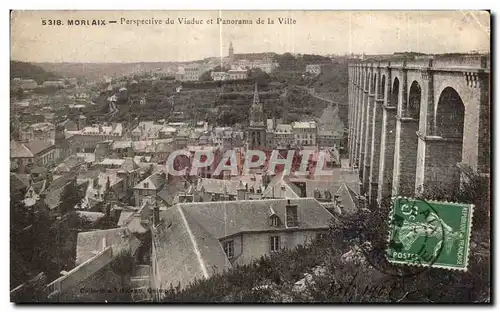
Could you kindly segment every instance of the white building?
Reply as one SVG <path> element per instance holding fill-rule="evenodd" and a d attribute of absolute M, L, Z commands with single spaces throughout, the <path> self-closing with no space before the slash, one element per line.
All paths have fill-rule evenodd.
<path fill-rule="evenodd" d="M 275 129 L 274 132 L 274 145 L 279 147 L 283 147 L 285 148 L 290 145 L 291 146 L 295 144 L 295 138 L 292 126 L 288 124 L 278 124 Z"/>
<path fill-rule="evenodd" d="M 12 80 L 12 85 L 13 89 L 18 89 L 29 90 L 34 89 L 38 87 L 38 85 L 36 81 L 32 79 L 24 79 L 16 78 Z"/>
<path fill-rule="evenodd" d="M 65 85 L 64 81 L 60 80 L 55 80 L 57 81 L 45 81 L 43 84 L 44 87 L 64 87 Z"/>
<path fill-rule="evenodd" d="M 198 64 L 190 64 L 184 68 L 183 72 L 182 70 L 176 74 L 176 79 L 183 81 L 199 81 L 202 74 L 203 68 Z"/>
<path fill-rule="evenodd" d="M 220 81 L 229 80 L 229 74 L 225 72 L 211 72 L 211 78 L 215 81 Z"/>
<path fill-rule="evenodd" d="M 232 69 L 228 71 L 230 81 L 231 80 L 237 80 L 244 79 L 248 78 L 248 70 L 244 69 Z"/>
<path fill-rule="evenodd" d="M 319 75 L 321 72 L 321 65 L 319 64 L 308 64 L 310 65 L 306 65 L 306 73 L 312 74 L 315 75 Z"/>
<path fill-rule="evenodd" d="M 295 144 L 299 146 L 312 146 L 316 145 L 317 127 L 316 122 L 312 121 L 306 122 L 293 122 L 292 127 L 294 134 L 295 140 Z"/>

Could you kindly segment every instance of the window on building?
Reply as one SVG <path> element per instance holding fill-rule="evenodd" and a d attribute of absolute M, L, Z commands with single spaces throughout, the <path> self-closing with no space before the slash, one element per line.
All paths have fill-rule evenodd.
<path fill-rule="evenodd" d="M 322 233 L 318 233 L 317 235 L 317 239 L 320 240 L 324 240 L 326 238 L 326 234 Z"/>
<path fill-rule="evenodd" d="M 224 247 L 224 252 L 225 252 L 228 259 L 232 259 L 234 256 L 234 241 L 232 240 L 225 242 Z"/>
<path fill-rule="evenodd" d="M 271 236 L 270 239 L 270 248 L 271 252 L 276 252 L 280 250 L 280 237 L 278 236 Z"/>
<path fill-rule="evenodd" d="M 279 217 L 276 215 L 272 215 L 270 218 L 270 226 L 273 227 L 278 227 L 279 225 Z"/>
<path fill-rule="evenodd" d="M 144 182 L 144 188 L 149 188 L 149 182 Z"/>

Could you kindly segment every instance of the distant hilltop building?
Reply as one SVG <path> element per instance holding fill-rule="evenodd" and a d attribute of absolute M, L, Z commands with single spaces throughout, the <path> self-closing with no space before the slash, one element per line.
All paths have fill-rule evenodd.
<path fill-rule="evenodd" d="M 30 90 L 34 89 L 38 87 L 38 83 L 34 80 L 32 79 L 28 79 L 14 78 L 11 82 L 11 88 L 14 90 L 22 89 L 23 90 Z"/>
<path fill-rule="evenodd" d="M 229 80 L 229 74 L 226 72 L 211 72 L 211 78 L 215 81 L 222 81 Z"/>
<path fill-rule="evenodd" d="M 54 87 L 61 88 L 65 87 L 65 83 L 64 80 L 55 80 L 53 81 L 46 81 L 43 83 L 43 87 Z"/>
<path fill-rule="evenodd" d="M 200 77 L 206 72 L 211 69 L 215 67 L 213 64 L 209 64 L 191 63 L 186 66 L 182 67 L 180 67 L 175 75 L 175 79 L 179 81 L 199 81 Z"/>
<path fill-rule="evenodd" d="M 317 75 L 321 74 L 321 64 L 310 64 L 306 65 L 306 73 L 308 73 L 313 75 Z"/>
<path fill-rule="evenodd" d="M 239 68 L 241 69 L 232 69 L 227 72 L 230 80 L 239 80 L 248 78 L 248 70 Z"/>

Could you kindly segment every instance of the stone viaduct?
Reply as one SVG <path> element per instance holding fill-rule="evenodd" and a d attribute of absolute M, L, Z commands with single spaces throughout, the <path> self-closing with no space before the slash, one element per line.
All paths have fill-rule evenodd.
<path fill-rule="evenodd" d="M 366 196 L 371 206 L 388 197 L 398 195 L 411 196 L 422 193 L 424 189 L 438 187 L 443 190 L 458 187 L 463 179 L 465 170 L 489 177 L 490 163 L 490 55 L 443 55 L 432 57 L 418 57 L 398 59 L 360 61 L 349 65 L 349 157 L 351 166 L 359 169 L 361 194 Z"/>

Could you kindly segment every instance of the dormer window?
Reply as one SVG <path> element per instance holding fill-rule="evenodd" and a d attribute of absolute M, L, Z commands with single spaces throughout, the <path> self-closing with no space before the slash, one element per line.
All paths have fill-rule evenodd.
<path fill-rule="evenodd" d="M 277 215 L 273 215 L 271 216 L 270 217 L 270 226 L 273 227 L 279 227 L 280 223 L 280 220 L 278 216 Z"/>
<path fill-rule="evenodd" d="M 149 182 L 144 182 L 144 188 L 149 188 Z"/>
<path fill-rule="evenodd" d="M 225 242 L 224 247 L 224 252 L 225 252 L 228 259 L 232 259 L 234 256 L 234 241 L 232 240 Z"/>

